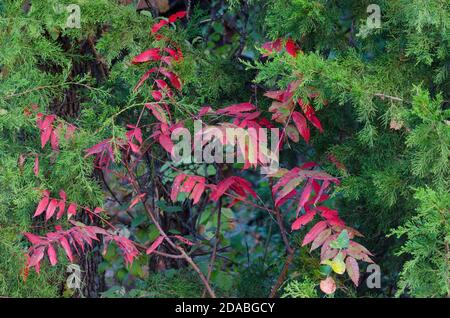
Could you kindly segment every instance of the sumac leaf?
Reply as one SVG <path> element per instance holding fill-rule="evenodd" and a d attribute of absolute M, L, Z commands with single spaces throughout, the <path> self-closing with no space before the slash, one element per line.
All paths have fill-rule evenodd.
<path fill-rule="evenodd" d="M 346 259 L 346 266 L 347 272 L 349 276 L 355 285 L 356 286 L 358 286 L 359 282 L 359 277 L 360 275 L 359 270 L 359 266 L 357 262 L 353 257 L 349 256 Z"/>
<path fill-rule="evenodd" d="M 302 243 L 302 246 L 304 246 L 308 244 L 314 240 L 327 226 L 327 223 L 324 221 L 320 221 L 312 227 L 310 231 L 306 234 Z"/>
<path fill-rule="evenodd" d="M 301 114 L 297 111 L 292 112 L 292 118 L 295 125 L 298 131 L 303 138 L 306 142 L 307 143 L 309 143 L 310 137 L 310 130 L 307 124 L 306 118 Z"/>
<path fill-rule="evenodd" d="M 146 251 L 146 254 L 149 255 L 153 253 L 159 246 L 164 240 L 164 238 L 163 236 L 159 236 Z"/>
<path fill-rule="evenodd" d="M 327 229 L 323 231 L 314 239 L 314 240 L 311 246 L 310 252 L 316 249 L 322 245 L 331 234 L 331 229 Z"/>
<path fill-rule="evenodd" d="M 298 230 L 304 225 L 308 224 L 313 219 L 315 215 L 315 211 L 310 211 L 301 216 L 294 221 L 291 227 L 292 231 L 297 230 Z"/>
<path fill-rule="evenodd" d="M 50 200 L 49 197 L 46 196 L 42 198 L 37 207 L 34 215 L 32 216 L 36 217 L 40 215 L 44 212 L 47 207 L 48 204 Z"/>
<path fill-rule="evenodd" d="M 47 252 L 51 265 L 54 266 L 56 265 L 58 261 L 57 260 L 57 255 L 55 250 L 51 243 L 50 245 L 49 243 L 47 250 Z"/>
<path fill-rule="evenodd" d="M 331 277 L 327 277 L 327 278 L 321 281 L 320 284 L 320 289 L 326 294 L 333 294 L 336 290 L 336 284 L 333 278 Z"/>

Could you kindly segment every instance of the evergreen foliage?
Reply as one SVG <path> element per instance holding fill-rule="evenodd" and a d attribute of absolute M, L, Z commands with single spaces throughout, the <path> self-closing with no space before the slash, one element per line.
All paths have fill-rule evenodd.
<path fill-rule="evenodd" d="M 287 144 L 281 152 L 288 168 L 310 161 L 318 162 L 331 175 L 338 176 L 341 182 L 331 200 L 347 222 L 365 235 L 363 242 L 373 254 L 382 271 L 383 282 L 381 290 L 338 290 L 338 296 L 383 296 L 444 297 L 449 295 L 450 125 L 450 2 L 446 0 L 380 0 L 381 29 L 367 27 L 367 6 L 374 1 L 276 0 L 229 0 L 221 7 L 219 1 L 203 1 L 193 8 L 188 21 L 160 32 L 180 45 L 185 59 L 173 66 L 183 82 L 183 92 L 172 115 L 177 119 L 191 118 L 205 104 L 217 109 L 231 104 L 252 100 L 268 119 L 269 100 L 262 95 L 268 90 L 286 89 L 291 81 L 301 80 L 294 97 L 310 100 L 325 129 L 324 134 L 312 129 L 310 143 Z M 127 124 L 137 117 L 146 100 L 143 93 L 132 90 L 146 69 L 143 65 L 131 66 L 130 59 L 150 47 L 164 47 L 164 41 L 149 36 L 150 27 L 159 20 L 147 11 L 137 12 L 134 4 L 124 6 L 113 0 L 60 0 L 61 5 L 76 3 L 82 8 L 81 29 L 66 28 L 66 14 L 56 13 L 53 0 L 32 1 L 31 9 L 26 11 L 21 0 L 0 1 L 0 194 L 0 296 L 21 297 L 59 297 L 64 289 L 66 261 L 54 267 L 44 265 L 39 275 L 31 270 L 24 282 L 25 255 L 28 244 L 22 233 L 44 234 L 53 230 L 56 223 L 31 219 L 44 189 L 55 195 L 63 188 L 72 202 L 91 208 L 99 206 L 115 211 L 127 209 L 127 194 L 119 193 L 123 205 L 115 206 L 101 174 L 92 167 L 93 159 L 85 157 L 85 150 L 107 138 L 119 139 L 125 136 Z M 260 297 L 268 294 L 282 267 L 283 243 L 272 218 L 245 205 L 223 211 L 221 244 L 234 247 L 218 263 L 211 276 L 223 296 Z M 129 267 L 109 249 L 100 273 L 115 272 L 117 285 L 104 293 L 102 297 L 202 297 L 203 287 L 189 270 L 160 269 L 162 273 L 145 274 L 143 269 L 157 272 L 153 258 L 138 260 L 139 269 Z M 289 235 L 299 249 L 281 293 L 282 297 L 318 297 L 319 267 L 295 233 Z M 55 153 L 47 146 L 42 148 L 35 116 L 30 111 L 58 115 L 57 123 L 77 126 L 73 138 L 60 141 L 60 151 Z M 295 40 L 301 50 L 297 55 L 279 54 L 262 57 L 262 43 L 280 38 Z M 146 216 L 124 225 L 136 241 L 143 244 L 156 238 L 154 225 L 145 225 Z M 218 220 L 212 207 L 205 207 L 198 223 L 203 241 L 213 238 Z M 169 220 L 175 224 L 177 209 L 193 212 L 195 207 L 184 202 L 175 202 L 173 207 L 161 200 Z M 268 181 L 257 182 L 254 173 L 244 172 L 245 178 L 256 183 L 262 202 L 272 201 Z M 69 115 L 59 111 L 71 90 L 77 91 L 75 111 Z M 161 185 L 171 183 L 174 177 L 157 161 L 150 175 L 162 174 Z M 206 172 L 208 165 L 191 167 L 210 177 L 218 174 Z M 199 258 L 200 268 L 206 273 L 209 259 Z M 90 70 L 75 73 L 77 66 L 89 64 Z M 36 154 L 39 158 L 39 173 L 33 171 Z M 120 180 L 110 180 L 114 191 L 119 188 Z M 286 210 L 285 221 L 292 220 L 294 212 Z M 110 218 L 114 221 L 124 216 L 117 213 Z M 295 277 L 300 267 L 305 277 Z M 146 118 L 145 125 L 156 123 Z"/>

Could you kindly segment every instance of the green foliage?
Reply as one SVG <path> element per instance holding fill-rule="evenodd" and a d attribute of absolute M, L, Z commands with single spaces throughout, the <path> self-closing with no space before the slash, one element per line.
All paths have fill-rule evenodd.
<path fill-rule="evenodd" d="M 448 193 L 450 134 L 448 104 L 449 96 L 448 65 L 450 15 L 448 1 L 381 1 L 381 29 L 369 29 L 365 26 L 368 15 L 366 8 L 370 1 L 309 1 L 294 0 L 286 2 L 270 1 L 266 4 L 265 24 L 267 33 L 271 39 L 292 37 L 298 41 L 303 51 L 294 58 L 286 54 L 274 54 L 269 61 L 246 63 L 247 67 L 258 71 L 255 81 L 270 87 L 284 88 L 292 81 L 298 79 L 302 81 L 295 93 L 298 97 L 311 102 L 327 128 L 322 136 L 313 132 L 312 145 L 316 151 L 310 160 L 320 160 L 329 171 L 343 176 L 336 202 L 343 212 L 343 217 L 365 234 L 368 247 L 374 252 L 383 272 L 389 274 L 403 264 L 404 258 L 394 254 L 403 242 L 386 238 L 390 230 L 411 219 L 418 208 L 414 188 L 430 186 L 441 193 Z M 409 282 L 411 263 L 405 263 L 402 286 L 423 286 L 422 292 L 411 291 L 412 295 L 430 296 L 445 295 L 425 286 L 445 286 L 443 276 L 429 275 L 426 281 Z M 448 267 L 443 258 L 436 258 L 434 264 L 422 262 L 422 273 Z M 346 169 L 338 169 L 328 160 L 331 153 Z M 319 98 L 312 100 L 307 97 L 312 91 L 319 92 Z M 389 284 L 396 285 L 392 279 Z"/>
<path fill-rule="evenodd" d="M 419 205 L 417 209 L 417 215 L 415 215 L 402 226 L 391 232 L 398 237 L 405 236 L 406 240 L 405 244 L 398 251 L 397 255 L 401 255 L 405 254 L 409 256 L 409 260 L 405 262 L 400 275 L 398 295 L 406 293 L 415 297 L 444 297 L 449 295 L 450 291 L 449 280 L 448 282 L 450 266 L 449 260 L 450 254 L 449 246 L 450 240 L 450 226 L 449 222 L 450 198 L 448 191 L 436 191 L 429 188 L 423 188 L 416 191 L 415 198 L 419 201 Z"/>
<path fill-rule="evenodd" d="M 380 0 L 381 29 L 369 29 L 366 24 L 368 1 L 289 0 L 247 1 L 228 0 L 220 9 L 214 22 L 206 8 L 194 8 L 190 20 L 175 30 L 168 28 L 160 31 L 180 45 L 185 59 L 174 66 L 185 86 L 173 116 L 178 119 L 191 118 L 201 106 L 208 104 L 216 108 L 233 103 L 252 100 L 266 115 L 269 101 L 259 93 L 268 89 L 285 89 L 292 81 L 302 79 L 295 96 L 311 102 L 325 129 L 323 135 L 313 129 L 310 144 L 289 144 L 281 153 L 291 165 L 310 160 L 318 162 L 330 173 L 340 177 L 341 183 L 332 201 L 345 220 L 365 235 L 364 243 L 372 251 L 386 278 L 386 289 L 368 292 L 358 289 L 362 295 L 393 296 L 390 291 L 398 284 L 397 296 L 440 297 L 449 295 L 448 273 L 449 211 L 450 87 L 450 3 L 446 0 Z M 84 157 L 85 149 L 110 136 L 115 139 L 125 136 L 124 125 L 137 117 L 146 100 L 142 93 L 133 93 L 132 88 L 145 70 L 144 66 L 130 66 L 130 58 L 150 47 L 161 47 L 163 42 L 149 36 L 149 28 L 156 20 L 149 14 L 137 14 L 134 6 L 120 6 L 117 1 L 60 0 L 61 4 L 75 3 L 81 5 L 82 29 L 65 28 L 65 14 L 56 14 L 51 0 L 33 1 L 31 12 L 24 12 L 21 0 L 8 0 L 0 3 L 0 189 L 0 295 L 23 297 L 60 297 L 65 264 L 44 267 L 40 276 L 32 272 L 24 283 L 20 270 L 28 246 L 20 233 L 31 231 L 42 234 L 54 227 L 52 223 L 32 222 L 32 216 L 42 190 L 47 189 L 53 194 L 64 188 L 70 200 L 85 206 L 110 206 L 110 197 L 92 168 L 92 159 Z M 219 259 L 210 279 L 222 294 L 243 297 L 263 297 L 268 295 L 282 265 L 283 245 L 274 220 L 246 206 L 223 210 L 221 245 L 232 247 L 223 254 L 233 265 Z M 117 280 L 127 288 L 117 286 L 104 293 L 103 297 L 200 297 L 203 289 L 194 274 L 185 270 L 145 273 L 149 257 L 142 257 L 133 268 L 126 268 L 115 249 L 110 248 L 100 271 L 113 270 Z M 25 115 L 33 103 L 38 105 L 37 112 L 50 113 L 64 100 L 67 90 L 77 87 L 81 111 L 75 116 L 59 116 L 58 122 L 75 124 L 77 132 L 71 140 L 62 140 L 58 154 L 41 148 L 35 114 Z M 282 293 L 283 297 L 317 297 L 318 275 L 312 270 L 320 264 L 310 264 L 312 257 L 303 248 L 295 261 Z M 73 76 L 72 69 L 81 62 L 98 63 L 93 55 L 80 52 L 87 39 L 99 35 L 93 47 L 110 73 L 100 82 L 92 71 Z M 302 50 L 295 58 L 283 52 L 262 59 L 257 51 L 264 40 L 295 39 Z M 158 235 L 154 227 L 145 226 L 145 212 L 137 209 L 128 230 L 139 243 L 146 244 Z M 205 208 L 199 221 L 205 245 L 214 236 L 217 217 L 210 208 Z M 156 205 L 163 213 L 181 214 L 192 208 L 178 202 L 173 206 L 162 200 Z M 264 202 L 272 201 L 268 182 L 259 182 L 257 190 Z M 32 171 L 35 154 L 40 158 L 40 171 L 37 177 Z M 173 175 L 168 172 L 161 177 L 164 185 L 172 183 Z M 346 167 L 340 169 L 328 159 L 333 156 Z M 205 273 L 209 259 L 199 258 L 200 266 Z M 234 55 L 241 45 L 244 40 L 240 62 Z M 230 25 L 247 32 L 230 34 Z M 153 125 L 152 119 L 144 118 L 143 125 Z M 346 244 L 349 238 L 341 237 L 337 244 Z M 286 221 L 293 217 L 292 211 L 286 211 Z M 151 174 L 163 171 L 153 165 Z M 23 166 L 18 163 L 20 156 L 26 156 Z M 125 204 L 110 209 L 126 210 Z M 245 9 L 252 13 L 245 22 Z M 186 169 L 200 170 L 205 167 L 194 166 Z M 319 93 L 317 98 L 309 98 L 311 93 Z M 245 173 L 248 179 L 255 179 L 251 173 Z M 113 179 L 113 187 L 121 181 Z M 250 241 L 244 236 L 253 233 Z"/>
<path fill-rule="evenodd" d="M 195 274 L 186 270 L 166 270 L 168 271 L 151 274 L 147 280 L 140 282 L 136 288 L 126 291 L 123 287 L 117 286 L 112 287 L 107 292 L 102 293 L 102 297 L 107 298 L 120 298 L 124 297 L 129 298 L 197 298 L 201 297 L 203 289 L 202 285 L 198 280 Z"/>
<path fill-rule="evenodd" d="M 63 286 L 64 276 L 64 271 L 60 268 L 52 268 L 49 266 L 44 266 L 40 275 L 31 271 L 26 279 L 24 278 L 25 272 L 24 272 L 26 260 L 25 257 L 25 243 L 18 233 L 17 228 L 14 224 L 4 225 L 0 222 L 0 279 L 0 295 L 11 297 L 56 297 L 60 296 L 60 291 Z"/>
<path fill-rule="evenodd" d="M 308 277 L 303 278 L 305 279 L 297 280 L 293 280 L 288 282 L 284 288 L 283 293 L 281 297 L 284 298 L 318 298 L 317 287 L 317 282 L 316 282 Z"/>
<path fill-rule="evenodd" d="M 273 270 L 267 267 L 262 262 L 257 262 L 246 268 L 239 273 L 239 277 L 237 281 L 237 297 L 244 298 L 265 298 L 269 295 L 271 290 L 271 286 L 273 286 Z"/>

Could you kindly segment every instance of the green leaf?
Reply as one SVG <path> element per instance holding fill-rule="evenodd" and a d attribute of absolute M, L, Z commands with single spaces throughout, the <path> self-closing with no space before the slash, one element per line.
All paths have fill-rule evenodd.
<path fill-rule="evenodd" d="M 183 210 L 182 207 L 178 206 L 170 206 L 164 201 L 157 201 L 156 204 L 161 210 L 169 213 L 173 213 L 180 212 Z"/>
<path fill-rule="evenodd" d="M 150 227 L 150 230 L 148 234 L 148 237 L 151 242 L 153 242 L 160 234 L 158 230 L 155 225 L 152 224 Z"/>
<path fill-rule="evenodd" d="M 344 249 L 348 247 L 349 245 L 349 238 L 347 230 L 343 230 L 337 238 L 337 239 L 331 242 L 330 243 L 330 247 L 337 249 Z"/>
<path fill-rule="evenodd" d="M 320 273 L 325 276 L 328 276 L 332 271 L 332 270 L 331 266 L 325 264 L 320 266 Z"/>
<path fill-rule="evenodd" d="M 131 225 L 133 227 L 137 227 L 143 223 L 147 220 L 147 218 L 146 214 L 139 214 L 132 220 Z"/>

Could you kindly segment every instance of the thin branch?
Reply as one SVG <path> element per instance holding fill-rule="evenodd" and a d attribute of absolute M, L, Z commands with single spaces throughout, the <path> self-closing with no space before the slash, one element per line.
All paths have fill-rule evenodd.
<path fill-rule="evenodd" d="M 215 236 L 215 240 L 213 249 L 210 261 L 208 268 L 207 277 L 208 282 L 210 281 L 212 270 L 214 266 L 214 263 L 216 259 L 217 251 L 220 240 L 221 217 L 222 200 L 221 197 L 218 201 L 218 206 L 217 224 Z M 204 297 L 206 292 L 204 289 L 202 297 Z"/>
<path fill-rule="evenodd" d="M 382 100 L 388 99 L 390 100 L 402 102 L 411 103 L 410 101 L 406 101 L 403 99 L 399 97 L 387 95 L 382 93 L 375 93 L 374 96 L 378 97 Z"/>
<path fill-rule="evenodd" d="M 286 231 L 284 226 L 284 222 L 281 213 L 277 207 L 275 207 L 275 212 L 277 223 L 279 227 L 283 241 L 285 245 L 286 250 L 288 254 L 292 254 L 293 250 L 291 246 L 287 237 Z M 271 186 L 272 199 L 274 203 L 274 207 L 275 205 L 275 200 L 274 195 L 272 190 L 273 186 L 273 184 L 272 179 L 270 184 Z"/>
<path fill-rule="evenodd" d="M 277 223 L 281 233 L 281 236 L 285 245 L 286 250 L 287 254 L 287 258 L 285 262 L 282 270 L 275 284 L 272 288 L 269 298 L 274 298 L 278 290 L 284 281 L 289 269 L 289 267 L 293 260 L 295 249 L 291 247 L 285 230 L 284 223 L 281 213 L 275 205 L 275 200 L 272 189 L 273 187 L 273 182 L 271 178 L 270 186 L 270 190 L 272 194 L 272 198 L 276 215 Z"/>
<path fill-rule="evenodd" d="M 122 203 L 118 198 L 110 187 L 106 180 L 103 170 L 101 170 L 100 173 L 102 177 L 102 180 L 106 188 L 116 202 L 120 204 L 118 205 L 122 205 Z"/>
<path fill-rule="evenodd" d="M 151 210 L 148 206 L 146 202 L 142 202 L 145 210 L 156 227 L 160 234 L 171 247 L 179 251 L 181 255 L 190 265 L 199 276 L 201 280 L 209 294 L 211 298 L 216 298 L 216 296 L 208 281 L 197 265 L 181 246 L 174 243 L 164 230 L 157 220 L 155 216 Z M 138 196 L 142 194 L 136 180 L 136 176 L 134 174 L 129 168 L 128 164 L 125 161 L 124 164 L 130 177 L 131 182 Z"/>
<path fill-rule="evenodd" d="M 276 295 L 278 290 L 281 286 L 283 283 L 288 272 L 290 266 L 293 260 L 295 249 L 293 249 L 291 253 L 289 253 L 285 262 L 282 270 L 275 284 L 272 288 L 269 298 L 274 298 Z"/>

